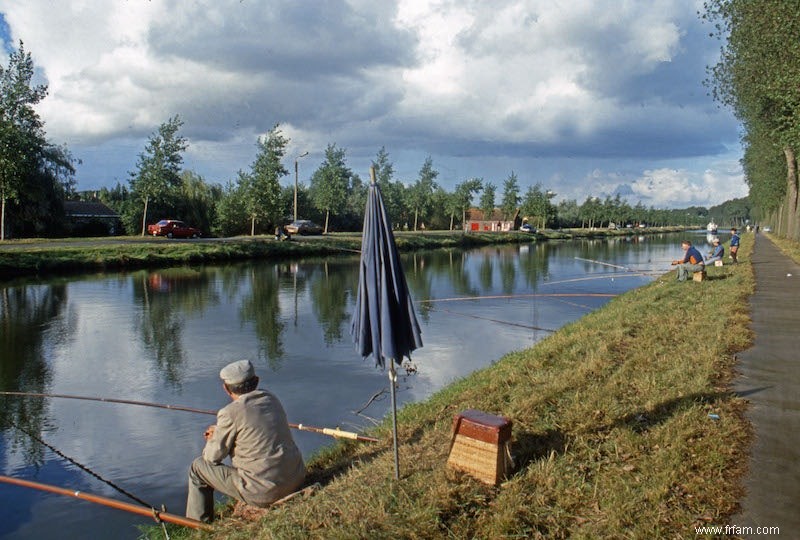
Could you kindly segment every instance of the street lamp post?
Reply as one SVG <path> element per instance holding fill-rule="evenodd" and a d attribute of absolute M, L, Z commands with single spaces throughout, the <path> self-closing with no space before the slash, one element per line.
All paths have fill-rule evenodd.
<path fill-rule="evenodd" d="M 297 156 L 295 159 L 295 175 L 294 198 L 294 203 L 293 207 L 294 211 L 294 221 L 298 221 L 298 161 L 299 159 L 308 155 L 308 150 L 302 154 Z"/>

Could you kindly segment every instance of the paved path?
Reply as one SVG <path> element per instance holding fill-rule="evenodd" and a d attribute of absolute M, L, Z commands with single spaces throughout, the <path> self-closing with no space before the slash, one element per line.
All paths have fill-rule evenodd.
<path fill-rule="evenodd" d="M 767 237 L 758 235 L 752 258 L 757 288 L 751 299 L 752 330 L 755 334 L 755 346 L 739 355 L 740 376 L 735 383 L 735 389 L 750 402 L 747 415 L 754 427 L 755 437 L 752 448 L 749 472 L 744 482 L 747 493 L 742 503 L 742 512 L 731 520 L 731 524 L 746 527 L 753 527 L 753 534 L 744 536 L 748 538 L 766 538 L 756 534 L 756 527 L 780 527 L 780 538 L 800 538 L 800 266 L 781 253 Z"/>

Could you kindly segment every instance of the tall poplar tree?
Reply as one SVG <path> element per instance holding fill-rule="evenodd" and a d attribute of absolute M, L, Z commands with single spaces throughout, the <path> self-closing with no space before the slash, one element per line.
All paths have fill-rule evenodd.
<path fill-rule="evenodd" d="M 409 189 L 409 200 L 411 209 L 414 211 L 414 223 L 413 230 L 416 231 L 418 227 L 419 216 L 422 215 L 424 220 L 432 203 L 432 196 L 437 187 L 435 180 L 439 173 L 433 167 L 432 157 L 428 156 L 425 161 L 419 172 L 418 181 Z"/>
<path fill-rule="evenodd" d="M 453 199 L 450 208 L 457 208 L 461 210 L 462 218 L 462 230 L 466 232 L 464 228 L 466 225 L 466 212 L 472 203 L 473 196 L 482 190 L 483 180 L 479 178 L 473 178 L 464 181 L 456 185 L 454 190 Z M 451 215 L 451 230 L 452 228 L 452 213 Z"/>
<path fill-rule="evenodd" d="M 394 181 L 394 168 L 393 163 L 389 159 L 389 154 L 386 152 L 385 147 L 381 147 L 371 165 L 375 171 L 376 181 L 380 186 L 382 196 L 387 214 L 391 221 L 393 226 L 397 226 L 405 212 L 405 188 L 402 183 L 398 181 Z M 365 210 L 362 207 L 361 212 Z"/>
<path fill-rule="evenodd" d="M 781 233 L 794 238 L 800 238 L 800 229 L 798 171 L 798 153 L 800 149 L 800 22 L 800 2 L 793 0 L 708 0 L 705 4 L 705 18 L 715 23 L 718 37 L 725 40 L 719 62 L 710 68 L 712 89 L 715 98 L 731 108 L 744 125 L 747 160 L 746 174 L 760 174 L 755 178 L 748 178 L 752 193 L 757 196 L 771 194 L 772 189 L 752 190 L 752 184 L 771 181 L 765 174 L 772 169 L 769 153 L 782 154 L 784 161 L 785 191 L 779 215 Z M 762 207 L 763 201 L 753 200 Z M 756 162 L 765 159 L 763 166 Z"/>
<path fill-rule="evenodd" d="M 284 167 L 281 161 L 285 154 L 289 139 L 283 136 L 277 123 L 264 137 L 259 138 L 257 143 L 258 151 L 257 157 L 251 167 L 250 174 L 245 176 L 247 180 L 244 186 L 244 200 L 251 222 L 251 236 L 255 234 L 255 223 L 259 220 L 272 225 L 278 224 L 282 218 L 281 190 L 280 179 L 288 174 L 288 170 Z"/>
<path fill-rule="evenodd" d="M 512 171 L 508 178 L 504 181 L 501 205 L 501 209 L 503 213 L 504 219 L 509 220 L 513 217 L 520 203 L 520 188 L 516 174 Z"/>
<path fill-rule="evenodd" d="M 480 207 L 485 221 L 491 220 L 495 207 L 495 201 L 496 187 L 492 182 L 487 182 L 483 185 L 483 189 L 480 200 Z"/>
<path fill-rule="evenodd" d="M 163 198 L 168 194 L 179 189 L 181 185 L 181 179 L 180 175 L 183 158 L 182 154 L 188 146 L 186 139 L 178 133 L 183 124 L 180 117 L 176 115 L 160 126 L 157 132 L 151 134 L 144 151 L 139 156 L 135 172 L 130 173 L 130 181 L 131 189 L 135 196 L 139 198 L 143 204 L 142 226 L 141 233 L 142 237 L 146 234 L 148 205 L 151 201 Z"/>
<path fill-rule="evenodd" d="M 346 205 L 352 172 L 346 165 L 345 156 L 345 149 L 337 148 L 335 144 L 328 144 L 325 153 L 325 160 L 312 175 L 310 181 L 311 198 L 315 206 L 321 211 L 325 212 L 324 234 L 328 232 L 330 214 L 341 212 Z"/>

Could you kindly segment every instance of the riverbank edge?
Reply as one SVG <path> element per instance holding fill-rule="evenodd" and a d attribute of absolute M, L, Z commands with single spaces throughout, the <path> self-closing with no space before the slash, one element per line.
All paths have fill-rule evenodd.
<path fill-rule="evenodd" d="M 752 235 L 743 235 L 739 264 L 709 268 L 706 282 L 676 283 L 673 271 L 638 289 L 630 291 L 525 350 L 506 355 L 491 366 L 460 379 L 422 403 L 405 406 L 399 413 L 401 481 L 392 481 L 391 432 L 387 421 L 373 431 L 383 442 L 373 446 L 337 442 L 309 460 L 309 481 L 320 481 L 325 487 L 312 497 L 269 510 L 261 521 L 252 522 L 226 515 L 211 534 L 175 530 L 183 538 L 304 538 L 591 537 L 684 537 L 697 535 L 698 527 L 725 525 L 738 508 L 751 436 L 750 427 L 743 414 L 747 402 L 730 390 L 736 367 L 736 353 L 751 346 L 748 299 L 755 285 L 749 258 L 753 244 Z M 453 416 L 468 407 L 508 416 L 514 422 L 512 450 L 517 466 L 514 474 L 499 487 L 486 486 L 446 467 Z"/>
<path fill-rule="evenodd" d="M 288 242 L 277 241 L 271 236 L 242 237 L 210 240 L 169 240 L 165 238 L 122 237 L 108 238 L 51 240 L 24 240 L 0 242 L 0 281 L 24 277 L 44 277 L 57 275 L 112 271 L 121 271 L 184 265 L 209 264 L 266 259 L 295 259 L 307 257 L 352 255 L 360 252 L 361 236 L 357 233 L 334 233 L 323 237 L 297 238 Z M 661 227 L 659 228 L 608 230 L 575 229 L 528 234 L 516 231 L 501 233 L 479 232 L 396 232 L 395 237 L 399 251 L 451 248 L 467 248 L 500 244 L 526 243 L 549 240 L 567 240 L 575 238 L 603 238 L 619 236 L 648 235 L 682 231 L 683 227 Z"/>
<path fill-rule="evenodd" d="M 793 240 L 768 233 L 761 233 L 766 236 L 777 246 L 780 251 L 797 263 L 800 264 L 800 241 Z"/>

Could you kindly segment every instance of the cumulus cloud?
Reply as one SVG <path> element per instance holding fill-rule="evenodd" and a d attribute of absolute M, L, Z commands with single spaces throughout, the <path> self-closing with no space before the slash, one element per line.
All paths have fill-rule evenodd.
<path fill-rule="evenodd" d="M 736 167 L 718 169 L 708 169 L 700 173 L 681 169 L 664 169 L 647 170 L 631 184 L 632 195 L 657 207 L 678 206 L 710 206 L 721 201 L 746 196 L 747 192 L 743 180 L 741 171 Z"/>
<path fill-rule="evenodd" d="M 292 151 L 309 150 L 319 156 L 329 142 L 346 148 L 353 164 L 366 166 L 382 145 L 394 156 L 412 156 L 419 161 L 395 164 L 413 178 L 426 154 L 454 175 L 446 181 L 460 181 L 459 176 L 508 175 L 512 161 L 525 184 L 557 177 L 573 183 L 567 190 L 580 191 L 588 174 L 597 167 L 613 173 L 624 161 L 628 183 L 641 182 L 640 193 L 655 200 L 672 200 L 646 189 L 651 184 L 685 201 L 685 182 L 714 182 L 696 158 L 718 159 L 736 140 L 736 125 L 730 114 L 713 105 L 702 86 L 705 65 L 712 62 L 719 44 L 709 39 L 697 16 L 698 0 L 656 0 L 649 2 L 510 0 L 398 0 L 391 2 L 336 0 L 311 5 L 287 0 L 266 3 L 231 0 L 121 2 L 75 1 L 55 9 L 46 1 L 0 0 L 10 42 L 23 39 L 50 86 L 50 95 L 39 107 L 52 140 L 67 143 L 84 162 L 78 181 L 96 184 L 126 175 L 117 156 L 135 140 L 142 141 L 170 116 L 180 113 L 190 145 L 186 164 L 220 182 L 250 164 L 256 136 L 280 122 L 292 139 Z M 673 163 L 680 159 L 692 160 L 692 166 Z M 670 167 L 686 175 L 663 173 Z"/>

